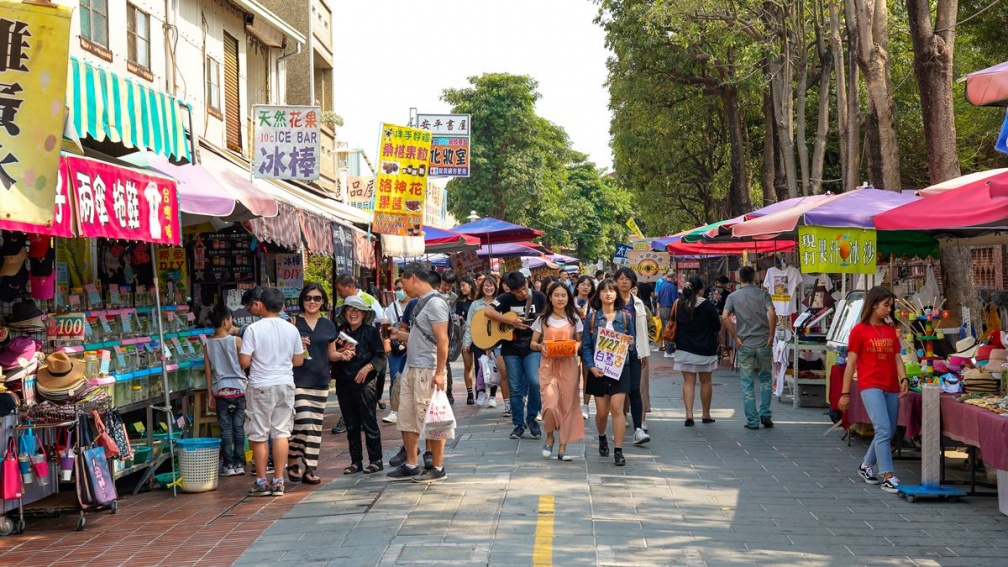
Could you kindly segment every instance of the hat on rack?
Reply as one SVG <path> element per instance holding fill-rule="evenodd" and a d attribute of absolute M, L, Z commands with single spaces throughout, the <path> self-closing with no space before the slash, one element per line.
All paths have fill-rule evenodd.
<path fill-rule="evenodd" d="M 28 257 L 34 259 L 43 258 L 52 248 L 52 236 L 37 234 L 28 235 L 28 240 L 29 250 Z"/>
<path fill-rule="evenodd" d="M 27 238 L 24 233 L 11 231 L 4 231 L 2 237 L 2 243 L 0 243 L 0 255 L 5 256 L 10 256 L 18 254 L 21 250 L 25 249 Z"/>
<path fill-rule="evenodd" d="M 973 358 L 977 351 L 980 345 L 976 338 L 970 336 L 957 341 L 954 356 L 957 356 L 967 358 Z"/>
<path fill-rule="evenodd" d="M 47 356 L 45 365 L 38 369 L 36 386 L 40 393 L 48 397 L 52 396 L 64 398 L 78 395 L 83 391 L 86 384 L 83 361 L 73 358 L 62 352 L 58 352 Z"/>
<path fill-rule="evenodd" d="M 23 248 L 11 255 L 4 255 L 3 259 L 3 263 L 0 267 L 0 276 L 13 276 L 23 269 L 28 255 L 27 249 Z"/>
<path fill-rule="evenodd" d="M 7 320 L 8 326 L 14 328 L 43 328 L 42 317 L 45 313 L 39 309 L 33 300 L 29 299 L 25 299 L 13 305 L 12 311 Z"/>
<path fill-rule="evenodd" d="M 6 370 L 13 368 L 20 368 L 29 364 L 36 356 L 41 343 L 29 337 L 22 336 L 11 339 L 6 348 L 0 352 L 0 366 Z"/>
<path fill-rule="evenodd" d="M 43 276 L 51 274 L 54 270 L 55 264 L 55 251 L 53 248 L 49 248 L 43 255 L 36 257 L 31 257 L 29 253 L 29 263 L 31 275 L 36 276 Z"/>
<path fill-rule="evenodd" d="M 989 360 L 992 352 L 999 349 L 992 345 L 987 344 L 983 344 L 978 347 L 974 356 L 975 359 L 978 363 Z"/>
<path fill-rule="evenodd" d="M 24 292 L 29 276 L 29 271 L 24 264 L 16 274 L 5 277 L 0 277 L 0 301 L 7 303 L 13 302 Z"/>
<path fill-rule="evenodd" d="M 31 294 L 32 298 L 40 300 L 52 300 L 55 295 L 55 272 L 43 276 L 29 275 Z"/>

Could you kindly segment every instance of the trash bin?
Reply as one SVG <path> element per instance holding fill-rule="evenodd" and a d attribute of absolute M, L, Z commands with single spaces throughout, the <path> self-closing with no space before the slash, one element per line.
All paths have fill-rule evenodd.
<path fill-rule="evenodd" d="M 218 438 L 188 438 L 175 441 L 178 453 L 179 470 L 182 478 L 180 489 L 184 492 L 195 493 L 215 490 L 218 485 L 218 472 L 220 445 L 222 441 Z"/>

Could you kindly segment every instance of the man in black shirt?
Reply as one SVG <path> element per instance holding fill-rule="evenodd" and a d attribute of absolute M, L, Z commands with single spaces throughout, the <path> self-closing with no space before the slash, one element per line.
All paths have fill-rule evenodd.
<path fill-rule="evenodd" d="M 514 428 L 510 436 L 513 440 L 524 436 L 526 425 L 533 439 L 540 439 L 541 431 L 536 419 L 541 407 L 541 400 L 539 384 L 539 369 L 542 353 L 532 351 L 530 344 L 533 333 L 528 325 L 546 308 L 546 296 L 538 291 L 530 290 L 525 276 L 519 271 L 507 273 L 504 280 L 511 291 L 498 296 L 486 309 L 485 314 L 489 320 L 512 325 L 515 329 L 514 340 L 502 342 L 502 352 L 507 372 Z M 524 399 L 527 395 L 527 416 Z"/>

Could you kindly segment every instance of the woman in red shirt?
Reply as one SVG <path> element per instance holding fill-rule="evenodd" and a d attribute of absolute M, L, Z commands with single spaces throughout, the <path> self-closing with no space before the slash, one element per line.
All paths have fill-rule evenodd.
<path fill-rule="evenodd" d="M 850 333 L 848 344 L 848 357 L 839 407 L 842 412 L 849 408 L 851 384 L 856 368 L 862 402 L 873 424 L 874 437 L 859 468 L 859 474 L 867 484 L 879 484 L 880 480 L 874 471 L 876 467 L 882 472 L 881 489 L 894 494 L 899 491 L 899 481 L 895 475 L 890 445 L 891 438 L 896 429 L 900 398 L 906 395 L 908 384 L 904 364 L 900 354 L 901 348 L 899 338 L 890 317 L 894 296 L 888 289 L 878 286 L 869 290 L 865 298 L 860 323 L 854 326 Z"/>

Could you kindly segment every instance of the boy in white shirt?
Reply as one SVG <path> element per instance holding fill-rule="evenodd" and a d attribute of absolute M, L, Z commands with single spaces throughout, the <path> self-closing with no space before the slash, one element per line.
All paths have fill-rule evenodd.
<path fill-rule="evenodd" d="M 273 461 L 278 464 L 287 462 L 288 442 L 293 425 L 294 390 L 293 367 L 302 365 L 304 349 L 300 335 L 295 326 L 281 319 L 278 314 L 284 309 L 285 297 L 277 287 L 265 288 L 259 300 L 262 305 L 262 319 L 249 325 L 244 334 L 239 357 L 242 368 L 250 369 L 247 391 L 246 435 L 252 448 L 256 469 L 256 480 L 249 492 L 251 496 L 281 496 L 284 492 L 283 474 L 275 474 L 271 484 L 266 477 L 266 465 L 269 458 L 267 440 L 272 439 Z"/>

